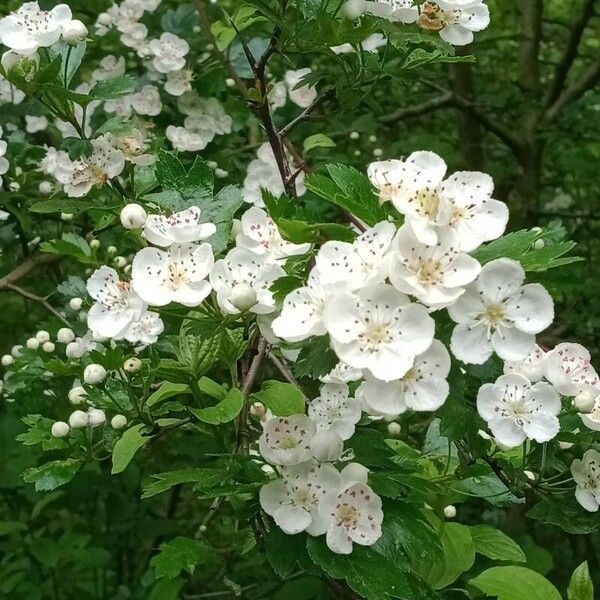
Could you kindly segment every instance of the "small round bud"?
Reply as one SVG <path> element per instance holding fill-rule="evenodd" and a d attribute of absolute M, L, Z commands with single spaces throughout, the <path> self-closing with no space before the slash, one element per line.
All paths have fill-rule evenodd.
<path fill-rule="evenodd" d="M 366 5 L 364 0 L 348 0 L 343 7 L 343 12 L 346 17 L 350 19 L 355 19 L 361 16 L 365 11 Z"/>
<path fill-rule="evenodd" d="M 447 519 L 452 519 L 456 517 L 457 511 L 455 506 L 453 505 L 447 505 L 444 509 L 443 511 L 444 515 Z"/>
<path fill-rule="evenodd" d="M 491 440 L 492 438 L 492 436 L 485 431 L 480 429 L 479 431 L 478 429 L 478 434 L 482 439 L 487 440 Z"/>
<path fill-rule="evenodd" d="M 381 148 L 375 148 L 372 153 L 376 157 L 381 157 L 383 154 L 383 152 Z"/>
<path fill-rule="evenodd" d="M 576 395 L 573 400 L 573 404 L 577 409 L 580 413 L 587 414 L 593 411 L 595 407 L 596 401 L 596 397 L 588 391 L 583 391 Z"/>
<path fill-rule="evenodd" d="M 361 156 L 361 154 L 362 154 L 360 150 L 356 149 L 353 153 L 355 157 Z"/>
<path fill-rule="evenodd" d="M 250 408 L 250 413 L 255 416 L 256 416 L 262 419 L 262 417 L 266 414 L 266 410 L 264 404 L 261 402 L 257 401 L 253 403 L 252 404 Z"/>
<path fill-rule="evenodd" d="M 88 413 L 81 410 L 75 410 L 69 417 L 68 422 L 71 428 L 82 428 L 87 426 L 89 419 Z"/>
<path fill-rule="evenodd" d="M 535 481 L 536 480 L 536 476 L 533 472 L 529 470 L 526 470 L 523 472 L 526 478 L 531 481 Z"/>
<path fill-rule="evenodd" d="M 69 432 L 70 432 L 70 428 L 68 424 L 62 421 L 58 421 L 52 424 L 51 431 L 51 435 L 56 438 L 62 438 L 68 436 Z"/>
<path fill-rule="evenodd" d="M 533 248 L 537 250 L 543 249 L 545 246 L 546 245 L 544 240 L 543 239 L 539 239 L 535 241 L 533 245 Z"/>
<path fill-rule="evenodd" d="M 112 24 L 112 19 L 108 12 L 103 12 L 98 15 L 97 20 L 98 23 L 105 26 L 111 26 Z"/>
<path fill-rule="evenodd" d="M 20 189 L 20 185 L 18 182 L 14 181 L 13 181 L 9 183 L 9 187 L 8 185 L 10 191 L 19 191 Z"/>
<path fill-rule="evenodd" d="M 142 366 L 142 362 L 139 358 L 135 357 L 131 357 L 124 362 L 123 367 L 125 371 L 130 373 L 134 373 L 140 370 Z"/>
<path fill-rule="evenodd" d="M 20 357 L 22 355 L 23 345 L 16 345 L 12 347 L 11 352 L 12 356 L 16 358 Z"/>
<path fill-rule="evenodd" d="M 61 220 L 65 222 L 70 222 L 73 218 L 74 215 L 71 213 L 61 213 Z"/>
<path fill-rule="evenodd" d="M 107 375 L 107 371 L 102 365 L 96 364 L 90 364 L 85 367 L 83 376 L 84 382 L 88 384 L 93 385 L 97 384 L 101 382 L 105 379 Z"/>
<path fill-rule="evenodd" d="M 36 350 L 38 349 L 40 344 L 36 337 L 32 337 L 34 338 L 29 338 L 26 342 L 26 347 L 31 350 Z"/>
<path fill-rule="evenodd" d="M 43 330 L 41 330 L 36 333 L 36 338 L 41 344 L 50 340 L 50 335 L 47 331 Z"/>
<path fill-rule="evenodd" d="M 574 445 L 573 443 L 569 442 L 559 441 L 559 448 L 562 450 L 567 450 L 571 449 Z"/>
<path fill-rule="evenodd" d="M 69 307 L 73 310 L 77 311 L 81 309 L 83 302 L 82 298 L 78 297 L 73 297 L 69 302 Z"/>
<path fill-rule="evenodd" d="M 94 250 L 99 248 L 100 246 L 100 241 L 97 239 L 92 239 L 89 243 L 90 248 Z"/>
<path fill-rule="evenodd" d="M 75 335 L 73 331 L 69 328 L 60 328 L 57 334 L 57 341 L 64 344 L 67 344 L 71 342 L 75 339 Z"/>
<path fill-rule="evenodd" d="M 47 341 L 42 345 L 42 349 L 44 352 L 49 353 L 54 352 L 55 348 L 55 344 L 51 341 Z"/>
<path fill-rule="evenodd" d="M 231 303 L 242 312 L 244 312 L 252 308 L 257 302 L 257 296 L 255 291 L 249 284 L 243 283 L 238 283 L 232 288 L 230 299 Z"/>
<path fill-rule="evenodd" d="M 233 238 L 237 237 L 238 234 L 243 233 L 242 227 L 241 220 L 237 219 L 233 219 L 232 228 L 232 234 Z"/>
<path fill-rule="evenodd" d="M 111 420 L 111 425 L 113 429 L 121 429 L 126 426 L 127 422 L 127 418 L 125 416 L 121 414 L 116 414 L 118 415 L 113 416 Z"/>
<path fill-rule="evenodd" d="M 355 140 L 359 138 L 359 133 L 355 131 L 354 131 L 350 133 L 350 139 Z"/>
<path fill-rule="evenodd" d="M 68 393 L 68 398 L 71 403 L 75 405 L 83 403 L 87 397 L 87 393 L 85 389 L 81 386 L 74 386 Z"/>
<path fill-rule="evenodd" d="M 220 168 L 216 168 L 218 169 L 215 169 L 215 176 L 218 178 L 223 179 L 227 177 L 228 177 L 229 173 L 225 170 Z"/>
<path fill-rule="evenodd" d="M 90 426 L 95 427 L 103 425 L 106 421 L 106 416 L 103 410 L 92 407 L 88 408 L 88 421 Z"/>
<path fill-rule="evenodd" d="M 47 195 L 52 193 L 53 189 L 52 183 L 48 181 L 43 181 L 38 184 L 38 189 L 41 194 Z"/>
<path fill-rule="evenodd" d="M 114 263 L 117 268 L 122 268 L 126 266 L 127 264 L 127 260 L 125 257 L 121 256 L 116 256 L 114 260 Z"/>
<path fill-rule="evenodd" d="M 88 32 L 87 28 L 81 20 L 74 19 L 62 26 L 62 36 L 65 42 L 71 45 L 76 45 L 86 39 Z"/>
<path fill-rule="evenodd" d="M 543 229 L 540 227 L 538 226 L 531 228 L 531 232 L 534 233 L 539 234 L 543 232 Z"/>
<path fill-rule="evenodd" d="M 398 436 L 401 432 L 401 427 L 399 423 L 395 422 L 391 422 L 390 424 L 389 422 L 387 429 L 389 434 L 393 436 Z"/>
<path fill-rule="evenodd" d="M 106 251 L 108 255 L 112 256 L 116 255 L 118 250 L 117 249 L 114 245 L 109 245 Z"/>
<path fill-rule="evenodd" d="M 373 134 L 369 136 L 369 142 L 374 143 L 377 141 L 377 137 Z"/>
<path fill-rule="evenodd" d="M 144 208 L 140 204 L 134 203 L 129 203 L 121 210 L 120 217 L 121 223 L 124 228 L 131 230 L 143 227 L 147 219 L 147 214 Z"/>
<path fill-rule="evenodd" d="M 231 88 L 235 86 L 235 81 L 231 78 L 227 78 L 225 82 L 227 87 Z"/>
<path fill-rule="evenodd" d="M 68 358 L 81 358 L 83 355 L 82 346 L 77 342 L 75 341 L 70 343 L 66 346 L 65 353 Z"/>
<path fill-rule="evenodd" d="M 218 165 L 219 164 L 215 161 L 210 160 L 205 164 L 212 170 L 213 170 L 217 169 Z"/>
<path fill-rule="evenodd" d="M 2 356 L 1 361 L 2 366 L 7 367 L 13 364 L 14 362 L 14 358 L 11 354 L 6 354 Z"/>
<path fill-rule="evenodd" d="M 204 533 L 207 531 L 207 526 L 205 525 L 200 525 L 198 529 L 199 532 L 203 534 Z"/>

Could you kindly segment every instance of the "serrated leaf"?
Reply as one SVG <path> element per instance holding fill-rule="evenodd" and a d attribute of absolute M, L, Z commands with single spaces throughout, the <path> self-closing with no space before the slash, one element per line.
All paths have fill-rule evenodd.
<path fill-rule="evenodd" d="M 183 570 L 192 575 L 198 565 L 208 565 L 214 562 L 215 553 L 210 547 L 200 540 L 182 537 L 178 537 L 161 544 L 159 553 L 153 557 L 150 563 L 155 572 L 157 578 L 164 577 L 168 579 L 175 579 Z"/>
<path fill-rule="evenodd" d="M 309 377 L 316 379 L 327 374 L 336 366 L 338 359 L 336 355 L 330 347 L 328 336 L 320 336 L 311 338 L 303 345 L 297 360 L 293 365 L 294 374 L 298 377 Z"/>
<path fill-rule="evenodd" d="M 38 467 L 27 469 L 23 474 L 23 480 L 27 483 L 35 483 L 35 491 L 50 491 L 67 483 L 73 479 L 82 466 L 82 462 L 78 459 L 71 458 L 69 459 L 52 461 Z"/>
<path fill-rule="evenodd" d="M 77 214 L 81 212 L 84 212 L 94 207 L 94 202 L 81 198 L 74 199 L 72 198 L 54 198 L 48 200 L 37 202 L 28 207 L 30 211 L 43 214 L 58 213 L 64 213 Z"/>
<path fill-rule="evenodd" d="M 335 147 L 335 142 L 331 138 L 324 134 L 320 133 L 309 136 L 305 139 L 303 143 L 303 149 L 305 153 L 308 152 L 314 148 L 325 147 Z"/>
<path fill-rule="evenodd" d="M 469 584 L 486 594 L 496 597 L 500 600 L 548 600 L 562 600 L 558 590 L 543 576 L 525 567 L 511 566 L 501 566 L 488 569 L 469 581 Z"/>
<path fill-rule="evenodd" d="M 136 79 L 130 75 L 119 75 L 115 77 L 98 81 L 90 91 L 90 96 L 95 99 L 100 100 L 111 100 L 134 92 Z"/>
<path fill-rule="evenodd" d="M 159 388 L 149 396 L 146 402 L 146 406 L 154 406 L 168 399 L 178 395 L 191 393 L 190 387 L 186 384 L 169 382 L 163 382 Z"/>
<path fill-rule="evenodd" d="M 209 488 L 220 483 L 226 476 L 225 471 L 219 469 L 203 468 L 188 468 L 150 475 L 153 481 L 144 486 L 142 497 L 143 499 L 151 497 L 164 492 L 174 486 L 186 483 L 193 483 L 200 484 L 204 487 Z"/>
<path fill-rule="evenodd" d="M 501 531 L 491 526 L 484 524 L 470 527 L 470 531 L 476 552 L 494 560 L 517 562 L 526 562 L 526 557 L 520 546 L 509 537 Z"/>
<path fill-rule="evenodd" d="M 63 439 L 52 437 L 51 430 L 54 421 L 39 414 L 31 414 L 22 418 L 23 422 L 28 426 L 28 430 L 18 435 L 16 439 L 21 442 L 26 446 L 41 445 L 42 449 L 46 451 L 61 449 L 67 447 L 68 443 Z"/>
<path fill-rule="evenodd" d="M 305 411 L 306 398 L 300 389 L 294 385 L 274 380 L 268 380 L 263 383 L 261 390 L 253 395 L 253 398 L 261 402 L 277 416 L 288 416 L 296 414 L 303 414 Z"/>
<path fill-rule="evenodd" d="M 125 470 L 139 449 L 141 448 L 153 438 L 151 436 L 141 435 L 144 428 L 144 424 L 138 424 L 126 430 L 115 444 L 112 454 L 112 467 L 111 474 L 118 474 Z"/>

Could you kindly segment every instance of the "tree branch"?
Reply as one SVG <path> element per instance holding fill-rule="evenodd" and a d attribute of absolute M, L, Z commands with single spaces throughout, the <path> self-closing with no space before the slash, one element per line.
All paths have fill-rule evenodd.
<path fill-rule="evenodd" d="M 452 91 L 447 91 L 437 97 L 427 100 L 420 104 L 398 109 L 390 114 L 380 117 L 379 120 L 382 123 L 390 123 L 421 116 L 439 109 L 455 105 Z"/>
<path fill-rule="evenodd" d="M 53 307 L 44 298 L 26 290 L 10 282 L 5 284 L 1 289 L 13 291 L 28 299 L 32 300 L 40 304 L 48 311 L 64 323 L 67 327 L 71 327 L 70 323 Z"/>
<path fill-rule="evenodd" d="M 0 290 L 9 288 L 10 284 L 14 284 L 23 278 L 29 275 L 30 272 L 42 266 L 52 264 L 59 261 L 59 257 L 52 254 L 39 254 L 25 261 L 11 272 L 0 278 Z"/>
<path fill-rule="evenodd" d="M 295 386 L 299 387 L 298 382 L 289 367 L 284 360 L 279 358 L 270 351 L 268 354 L 268 358 L 279 371 L 284 378 L 290 383 Z"/>
<path fill-rule="evenodd" d="M 521 4 L 521 22 L 520 41 L 518 55 L 518 71 L 520 84 L 524 91 L 529 93 L 534 97 L 538 97 L 540 89 L 540 74 L 539 51 L 542 35 L 542 20 L 544 4 L 543 0 L 524 0 Z"/>

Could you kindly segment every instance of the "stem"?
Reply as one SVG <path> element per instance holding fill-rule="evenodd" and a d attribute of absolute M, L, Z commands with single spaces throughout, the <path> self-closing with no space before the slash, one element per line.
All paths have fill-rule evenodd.
<path fill-rule="evenodd" d="M 72 50 L 72 46 L 70 45 L 69 44 L 67 51 L 64 68 L 64 83 L 65 89 L 68 89 L 69 82 L 68 79 L 68 67 L 71 54 Z"/>

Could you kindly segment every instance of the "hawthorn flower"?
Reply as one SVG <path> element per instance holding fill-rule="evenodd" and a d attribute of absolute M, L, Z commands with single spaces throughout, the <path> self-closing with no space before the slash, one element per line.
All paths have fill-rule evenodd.
<path fill-rule="evenodd" d="M 571 465 L 571 472 L 576 484 L 575 496 L 580 505 L 587 511 L 592 512 L 597 512 L 600 506 L 600 454 L 597 450 L 589 449 L 583 456 L 583 460 L 575 459 Z"/>
<path fill-rule="evenodd" d="M 164 331 L 164 324 L 160 317 L 157 313 L 150 311 L 145 311 L 138 320 L 132 323 L 125 333 L 125 340 L 140 347 L 145 347 L 153 344 L 158 341 L 158 336 Z"/>
<path fill-rule="evenodd" d="M 48 11 L 41 10 L 37 2 L 26 2 L 17 10 L 0 19 L 0 42 L 14 51 L 24 55 L 32 55 L 38 48 L 52 46 L 60 37 L 63 27 L 71 21 L 72 17 L 71 10 L 67 4 L 60 4 Z"/>
<path fill-rule="evenodd" d="M 184 127 L 169 125 L 166 129 L 166 137 L 171 143 L 174 149 L 180 151 L 198 151 L 204 149 L 208 143 L 205 138 L 201 134 L 192 132 Z"/>
<path fill-rule="evenodd" d="M 324 323 L 330 335 L 332 345 L 339 359 L 356 368 L 368 368 L 379 380 L 390 381 L 403 377 L 413 365 L 415 356 L 425 351 L 432 344 L 435 324 L 424 306 L 410 303 L 407 297 L 386 283 L 363 288 L 356 294 L 345 293 L 336 295 L 327 305 L 324 312 Z"/>
<path fill-rule="evenodd" d="M 132 284 L 134 289 L 143 300 L 154 306 L 163 306 L 173 301 L 190 307 L 197 306 L 207 297 L 211 290 L 211 285 L 206 280 L 214 261 L 211 245 L 207 243 L 199 245 L 188 243 L 174 243 L 165 251 L 150 247 L 140 250 L 133 259 L 132 268 Z"/>
<path fill-rule="evenodd" d="M 319 505 L 322 498 L 332 490 L 338 490 L 341 485 L 341 477 L 338 471 L 332 466 L 328 464 L 320 464 L 313 460 L 298 465 L 282 468 L 282 478 L 268 483 L 261 488 L 259 497 L 261 506 L 265 512 L 273 517 L 277 525 L 287 534 L 293 535 L 305 531 L 314 536 L 325 534 L 328 522 L 319 512 Z"/>
<path fill-rule="evenodd" d="M 146 220 L 144 226 L 144 236 L 149 243 L 162 247 L 167 247 L 175 243 L 179 244 L 203 240 L 213 235 L 216 231 L 216 226 L 211 223 L 201 223 L 201 209 L 195 205 L 188 208 L 168 216 L 157 214 L 149 215 Z"/>
<path fill-rule="evenodd" d="M 550 384 L 543 382 L 533 384 L 525 377 L 519 374 L 501 375 L 494 383 L 484 384 L 479 390 L 477 398 L 477 408 L 480 415 L 487 423 L 495 438 L 506 447 L 515 447 L 527 439 L 532 439 L 540 443 L 549 441 L 558 434 L 560 426 L 557 416 L 562 408 L 559 394 Z"/>
<path fill-rule="evenodd" d="M 97 348 L 97 340 L 95 339 L 92 331 L 88 331 L 83 337 L 77 337 L 74 341 L 67 344 L 65 351 L 66 356 L 69 358 L 73 358 L 77 359 L 83 357 L 88 352 Z"/>
<path fill-rule="evenodd" d="M 310 243 L 300 244 L 294 244 L 283 239 L 276 225 L 270 216 L 263 210 L 254 206 L 248 209 L 241 217 L 241 231 L 236 237 L 237 246 L 245 248 L 258 255 L 262 256 L 268 261 L 281 262 L 289 257 L 304 254 L 310 249 Z"/>
<path fill-rule="evenodd" d="M 313 459 L 310 444 L 316 433 L 316 425 L 310 418 L 301 414 L 285 417 L 274 417 L 268 420 L 264 426 L 263 432 L 259 439 L 259 450 L 263 458 L 270 464 L 287 466 L 301 464 Z"/>
<path fill-rule="evenodd" d="M 106 138 L 114 147 L 122 152 L 125 160 L 130 163 L 142 166 L 147 166 L 153 164 L 155 159 L 153 155 L 147 152 L 147 142 L 143 133 L 137 129 L 133 128 L 118 134 L 108 133 Z"/>
<path fill-rule="evenodd" d="M 317 92 L 316 87 L 308 85 L 297 87 L 301 80 L 313 71 L 309 68 L 303 68 L 303 69 L 287 71 L 284 76 L 284 80 L 287 87 L 290 100 L 300 107 L 305 108 L 309 107 L 317 98 Z"/>
<path fill-rule="evenodd" d="M 180 71 L 185 65 L 185 57 L 189 51 L 189 44 L 185 40 L 170 32 L 164 32 L 159 39 L 151 40 L 148 46 L 153 55 L 152 63 L 155 69 L 161 73 L 168 73 L 174 71 Z"/>
<path fill-rule="evenodd" d="M 391 255 L 389 279 L 393 286 L 401 292 L 412 295 L 428 307 L 435 309 L 450 305 L 464 293 L 464 286 L 474 281 L 482 270 L 478 261 L 460 250 L 460 243 L 457 235 L 451 229 L 438 231 L 438 243 L 432 246 L 428 246 L 419 242 L 409 227 L 403 226 L 398 230 Z"/>
<path fill-rule="evenodd" d="M 501 359 L 513 361 L 525 359 L 534 348 L 536 334 L 541 332 L 551 324 L 554 314 L 553 300 L 541 284 L 523 284 L 526 275 L 519 262 L 506 258 L 502 258 L 487 263 L 483 268 L 476 282 L 468 286 L 465 293 L 453 304 L 448 307 L 449 316 L 458 324 L 454 329 L 451 340 L 451 348 L 454 355 L 463 362 L 474 364 L 482 364 L 495 352 Z"/>
<path fill-rule="evenodd" d="M 88 280 L 86 286 L 89 294 L 95 301 L 87 315 L 88 328 L 102 337 L 119 340 L 124 338 L 131 324 L 139 319 L 146 309 L 147 305 L 133 290 L 129 283 L 120 281 L 119 276 L 115 270 L 107 266 L 103 266 L 96 270 Z"/>
<path fill-rule="evenodd" d="M 361 409 L 358 401 L 350 397 L 348 385 L 344 384 L 325 384 L 321 389 L 319 397 L 311 401 L 308 406 L 308 416 L 317 424 L 317 430 L 333 431 L 344 440 L 350 439 L 354 433 L 356 424 L 361 420 Z"/>
<path fill-rule="evenodd" d="M 319 378 L 322 383 L 331 383 L 336 384 L 347 383 L 360 380 L 363 376 L 363 373 L 361 369 L 356 369 L 341 361 L 329 372 L 329 373 Z"/>
<path fill-rule="evenodd" d="M 536 383 L 544 378 L 544 359 L 546 354 L 542 348 L 535 343 L 534 349 L 525 359 L 518 361 L 506 361 L 504 365 L 504 374 L 518 373 L 526 377 L 533 383 Z"/>
<path fill-rule="evenodd" d="M 158 89 L 152 85 L 146 85 L 139 91 L 130 95 L 129 100 L 131 106 L 135 112 L 141 115 L 154 116 L 159 115 L 162 109 L 162 103 Z"/>
<path fill-rule="evenodd" d="M 101 59 L 97 68 L 93 70 L 91 75 L 94 82 L 101 81 L 117 77 L 125 74 L 125 57 L 121 56 L 117 57 L 113 55 L 106 55 Z"/>
<path fill-rule="evenodd" d="M 368 471 L 364 467 L 352 462 L 341 471 L 342 485 L 340 490 L 327 492 L 319 504 L 319 511 L 322 517 L 328 520 L 326 535 L 327 546 L 334 552 L 341 554 L 350 554 L 354 543 L 366 546 L 373 545 L 382 535 L 381 527 L 383 519 L 382 503 L 380 498 L 367 484 Z"/>
<path fill-rule="evenodd" d="M 45 130 L 48 126 L 48 119 L 44 116 L 25 115 L 26 129 L 27 133 L 34 133 Z"/>
<path fill-rule="evenodd" d="M 480 0 L 437 0 L 433 2 L 425 2 L 422 6 L 417 22 L 422 28 L 439 32 L 440 37 L 447 43 L 457 46 L 467 45 L 474 40 L 473 32 L 483 31 L 490 24 L 489 8 Z"/>
<path fill-rule="evenodd" d="M 218 305 L 225 314 L 237 314 L 246 310 L 259 314 L 267 314 L 275 311 L 275 301 L 270 288 L 273 282 L 280 277 L 285 276 L 285 272 L 279 265 L 266 262 L 264 258 L 243 248 L 233 248 L 225 258 L 217 261 L 210 273 L 210 281 L 216 293 Z"/>
<path fill-rule="evenodd" d="M 356 397 L 362 404 L 365 411 L 373 415 L 396 416 L 403 413 L 408 409 L 419 411 L 435 411 L 443 405 L 449 393 L 449 386 L 446 380 L 450 370 L 450 357 L 445 347 L 441 342 L 434 340 L 430 348 L 415 358 L 413 367 L 399 380 L 387 382 L 381 381 L 367 374 L 364 381 L 356 391 Z"/>
<path fill-rule="evenodd" d="M 580 344 L 570 343 L 561 343 L 544 356 L 543 369 L 545 377 L 557 390 L 561 394 L 567 396 L 574 396 L 587 389 L 600 387 L 600 380 L 597 373 L 591 364 L 591 357 L 589 351 Z"/>
<path fill-rule="evenodd" d="M 193 77 L 193 71 L 186 69 L 176 71 L 172 71 L 167 74 L 167 80 L 164 86 L 165 91 L 171 95 L 176 96 L 180 96 L 192 89 L 191 84 Z"/>

